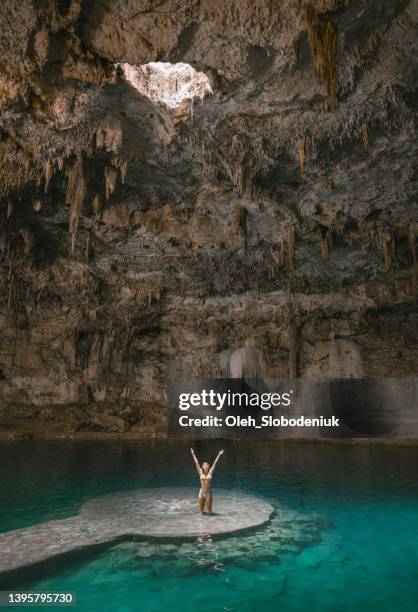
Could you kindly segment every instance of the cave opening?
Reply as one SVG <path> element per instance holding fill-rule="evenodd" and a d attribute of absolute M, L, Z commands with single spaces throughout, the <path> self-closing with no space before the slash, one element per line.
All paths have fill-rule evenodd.
<path fill-rule="evenodd" d="M 175 110 L 192 104 L 195 98 L 202 100 L 205 96 L 213 93 L 209 79 L 205 73 L 196 70 L 188 63 L 151 62 L 143 65 L 135 65 L 127 63 L 120 64 L 124 78 L 139 92 L 155 103 L 161 103 L 170 109 Z"/>

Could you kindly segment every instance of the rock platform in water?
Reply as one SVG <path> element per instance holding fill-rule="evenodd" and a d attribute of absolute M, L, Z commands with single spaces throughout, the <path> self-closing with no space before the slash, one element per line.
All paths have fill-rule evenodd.
<path fill-rule="evenodd" d="M 58 521 L 51 521 L 26 528 L 0 534 L 0 548 L 2 552 L 0 560 L 0 573 L 44 561 L 52 557 L 89 546 L 113 541 L 122 537 L 137 536 L 160 538 L 185 538 L 203 535 L 229 534 L 264 525 L 269 522 L 274 512 L 274 508 L 269 502 L 254 496 L 238 492 L 219 490 L 214 491 L 214 515 L 201 515 L 197 508 L 197 490 L 190 488 L 163 488 L 159 489 L 145 489 L 112 494 L 91 499 L 81 506 L 78 516 Z"/>

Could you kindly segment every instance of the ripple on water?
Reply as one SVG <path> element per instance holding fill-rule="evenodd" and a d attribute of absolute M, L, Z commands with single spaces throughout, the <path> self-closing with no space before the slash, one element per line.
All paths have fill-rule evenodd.
<path fill-rule="evenodd" d="M 124 542 L 113 547 L 115 551 L 127 551 L 133 565 L 136 559 L 148 559 L 154 563 L 153 569 L 156 575 L 176 575 L 181 576 L 207 570 L 211 568 L 219 572 L 232 567 L 238 567 L 242 569 L 251 569 L 261 561 L 280 564 L 283 556 L 300 554 L 310 547 L 321 542 L 323 529 L 331 527 L 327 521 L 316 515 L 308 516 L 285 508 L 279 507 L 267 525 L 252 531 L 231 535 L 219 535 L 203 534 L 197 537 L 195 541 L 181 541 L 168 544 L 153 540 L 141 542 Z"/>

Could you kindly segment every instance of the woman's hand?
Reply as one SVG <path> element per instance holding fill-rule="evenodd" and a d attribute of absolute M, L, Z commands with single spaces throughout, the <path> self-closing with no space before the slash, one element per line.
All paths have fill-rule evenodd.
<path fill-rule="evenodd" d="M 224 449 L 221 449 L 219 452 L 220 455 L 224 454 Z"/>

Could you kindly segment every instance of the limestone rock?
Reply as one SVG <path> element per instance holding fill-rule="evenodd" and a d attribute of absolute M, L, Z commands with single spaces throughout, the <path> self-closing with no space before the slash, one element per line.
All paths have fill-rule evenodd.
<path fill-rule="evenodd" d="M 272 377 L 415 377 L 418 358 L 416 156 L 416 11 L 411 0 L 323 0 L 316 2 L 238 0 L 231 11 L 228 3 L 166 0 L 163 11 L 151 6 L 142 10 L 134 0 L 104 2 L 25 2 L 10 0 L 0 6 L 0 109 L 0 428 L 29 428 L 20 412 L 37 413 L 30 421 L 33 431 L 130 435 L 166 435 L 165 391 L 167 377 L 211 377 L 260 373 Z"/>

